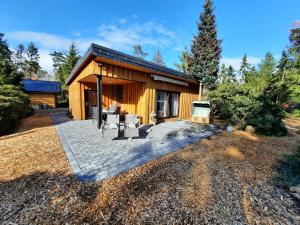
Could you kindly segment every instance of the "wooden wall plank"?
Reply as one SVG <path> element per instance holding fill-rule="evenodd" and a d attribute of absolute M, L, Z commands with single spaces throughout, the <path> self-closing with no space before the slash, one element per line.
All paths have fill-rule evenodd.
<path fill-rule="evenodd" d="M 192 107 L 192 100 L 198 100 L 198 85 L 190 83 L 189 87 L 158 81 L 154 81 L 149 74 L 131 69 L 121 67 L 104 63 L 102 65 L 102 75 L 104 76 L 121 79 L 135 81 L 136 83 L 127 84 L 123 85 L 123 93 L 124 91 L 123 101 L 121 104 L 121 110 L 127 111 L 129 113 L 135 113 L 141 115 L 143 123 L 148 124 L 151 112 L 156 111 L 156 90 L 174 91 L 180 93 L 179 106 L 179 119 L 190 119 Z M 81 72 L 69 87 L 69 97 L 70 109 L 75 119 L 85 119 L 84 100 L 84 90 L 94 88 L 92 84 L 83 82 L 81 86 L 79 81 L 92 74 L 100 74 L 100 70 L 98 64 L 93 61 L 90 62 Z M 104 107 L 107 107 L 111 104 L 116 103 L 116 91 L 112 85 L 103 84 L 103 99 Z"/>

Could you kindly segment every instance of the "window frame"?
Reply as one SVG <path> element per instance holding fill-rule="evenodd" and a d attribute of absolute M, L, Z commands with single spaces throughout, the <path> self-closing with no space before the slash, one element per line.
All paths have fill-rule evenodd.
<path fill-rule="evenodd" d="M 180 111 L 180 98 L 181 92 L 172 91 L 168 91 L 159 89 L 156 89 L 155 104 L 155 111 L 158 116 L 159 116 L 158 113 L 157 102 L 158 104 L 158 92 L 163 92 L 167 94 L 167 103 L 166 110 L 169 110 L 169 116 L 159 117 L 159 118 L 163 119 L 170 118 L 174 118 L 179 117 Z M 168 105 L 168 102 L 170 94 L 177 94 L 178 96 L 178 114 L 176 116 L 172 116 L 170 115 L 171 113 L 171 108 L 169 103 Z"/>

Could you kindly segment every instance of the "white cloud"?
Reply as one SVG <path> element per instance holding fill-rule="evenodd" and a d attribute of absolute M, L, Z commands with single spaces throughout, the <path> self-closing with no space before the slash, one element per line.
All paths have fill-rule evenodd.
<path fill-rule="evenodd" d="M 52 53 L 47 49 L 40 49 L 39 51 L 40 57 L 39 62 L 41 67 L 45 70 L 50 74 L 53 74 L 53 70 L 52 63 L 53 65 L 52 57 L 48 54 Z"/>
<path fill-rule="evenodd" d="M 27 31 L 14 31 L 16 32 L 11 32 L 6 35 L 8 40 L 9 39 L 21 42 L 31 42 L 38 43 L 40 47 L 46 48 L 49 49 L 63 49 L 70 45 L 71 44 L 71 40 L 60 36 L 48 33 L 41 32 Z"/>
<path fill-rule="evenodd" d="M 224 57 L 221 59 L 221 63 L 223 63 L 228 66 L 231 65 L 235 68 L 234 69 L 238 70 L 240 67 L 242 59 L 242 55 L 241 57 Z M 259 57 L 249 56 L 247 58 L 249 63 L 254 66 L 256 66 L 261 62 L 262 58 L 263 57 Z"/>
<path fill-rule="evenodd" d="M 142 45 L 147 50 L 145 51 L 155 48 L 161 48 L 159 49 L 168 48 L 176 51 L 183 49 L 182 45 L 184 38 L 180 32 L 176 32 L 166 28 L 163 24 L 152 21 L 139 22 L 137 16 L 133 16 L 127 19 L 123 18 L 114 20 L 110 23 L 102 24 L 94 29 L 85 29 L 89 32 L 77 31 L 70 32 L 70 36 L 67 37 L 50 33 L 21 30 L 12 32 L 6 34 L 6 38 L 14 43 L 24 43 L 33 42 L 40 48 L 40 63 L 42 68 L 50 72 L 52 69 L 52 60 L 50 55 L 48 54 L 55 50 L 61 51 L 66 50 L 73 41 L 74 41 L 82 54 L 88 47 L 92 43 L 96 43 L 111 48 L 122 51 L 129 52 L 131 51 L 133 45 L 138 44 Z"/>

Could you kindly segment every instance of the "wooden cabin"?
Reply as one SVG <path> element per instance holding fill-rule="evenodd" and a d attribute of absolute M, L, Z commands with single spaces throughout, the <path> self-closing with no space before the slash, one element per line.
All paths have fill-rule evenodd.
<path fill-rule="evenodd" d="M 31 101 L 31 105 L 35 107 L 36 108 L 40 108 L 45 104 L 50 108 L 56 108 L 57 104 L 57 95 L 61 93 L 61 86 L 60 82 L 55 81 L 37 80 L 24 79 L 21 83 L 23 86 L 24 91 L 29 95 Z"/>
<path fill-rule="evenodd" d="M 171 119 L 190 119 L 192 108 L 192 100 L 198 100 L 199 83 L 190 76 L 178 71 L 138 58 L 122 53 L 96 44 L 92 44 L 83 57 L 78 63 L 66 81 L 69 88 L 69 109 L 75 119 L 82 120 L 89 118 L 92 105 L 99 105 L 99 114 L 106 108 L 111 105 L 115 105 L 119 106 L 121 112 L 140 115 L 142 123 L 147 124 L 151 123 L 151 114 L 156 112 L 163 121 Z"/>

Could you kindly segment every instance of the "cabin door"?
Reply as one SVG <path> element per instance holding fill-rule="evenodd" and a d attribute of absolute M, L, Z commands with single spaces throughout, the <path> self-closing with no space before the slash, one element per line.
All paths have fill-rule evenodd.
<path fill-rule="evenodd" d="M 85 93 L 85 103 L 86 117 L 87 119 L 91 119 L 92 111 L 92 106 L 96 106 L 97 104 L 97 91 L 93 90 L 86 90 Z"/>

